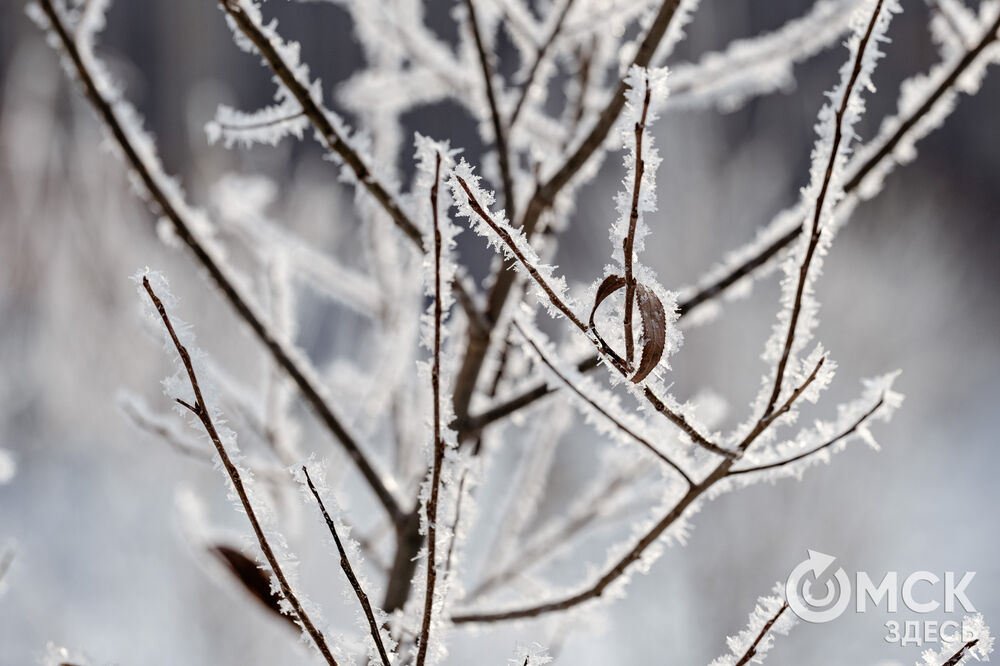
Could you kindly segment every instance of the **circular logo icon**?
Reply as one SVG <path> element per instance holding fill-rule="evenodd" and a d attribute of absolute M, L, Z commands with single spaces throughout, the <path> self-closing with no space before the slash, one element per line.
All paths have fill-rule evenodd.
<path fill-rule="evenodd" d="M 808 558 L 795 567 L 786 581 L 785 594 L 790 609 L 801 619 L 811 623 L 824 623 L 834 620 L 844 612 L 850 602 L 851 590 L 849 578 L 843 568 L 834 568 L 836 557 L 808 549 Z"/>

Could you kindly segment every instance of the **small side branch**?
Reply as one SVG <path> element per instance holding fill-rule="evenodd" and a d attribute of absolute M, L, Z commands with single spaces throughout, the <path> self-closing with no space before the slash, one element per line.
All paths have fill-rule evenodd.
<path fill-rule="evenodd" d="M 872 417 L 875 413 L 884 403 L 884 395 L 866 412 L 854 423 L 836 436 L 808 451 L 790 458 L 772 463 L 746 468 L 731 470 L 727 474 L 731 476 L 768 470 L 782 467 L 814 455 L 832 446 L 847 437 L 853 434 Z"/>
<path fill-rule="evenodd" d="M 487 98 L 488 105 L 495 138 L 495 148 L 497 153 L 504 195 L 504 206 L 510 218 L 515 219 L 515 209 L 514 190 L 507 137 L 507 129 L 501 116 L 494 86 L 494 69 L 481 32 L 477 17 L 474 0 L 464 0 L 468 15 L 470 27 L 476 47 Z"/>
<path fill-rule="evenodd" d="M 779 609 L 765 624 L 756 638 L 739 660 L 736 662 L 735 666 L 744 666 L 749 663 L 757 653 L 758 646 L 781 616 L 788 608 L 788 603 L 786 600 Z"/>
<path fill-rule="evenodd" d="M 204 400 L 189 352 L 180 341 L 163 304 L 150 285 L 148 278 L 144 277 L 142 283 L 159 315 L 182 361 L 195 397 L 193 405 L 177 398 L 178 403 L 184 406 L 200 420 L 217 452 L 245 511 L 262 552 L 277 580 L 283 596 L 290 606 L 303 628 L 313 640 L 322 656 L 330 666 L 338 665 L 322 633 L 316 628 L 293 591 L 265 535 L 245 487 L 240 471 L 230 458 L 217 431 L 208 407 Z"/>
<path fill-rule="evenodd" d="M 315 499 L 338 550 L 341 568 L 351 585 L 367 619 L 371 635 L 374 641 L 381 660 L 384 666 L 390 666 L 390 662 L 371 603 L 360 582 L 355 574 L 333 520 L 329 514 L 310 476 L 306 465 L 301 468 L 310 491 Z"/>
<path fill-rule="evenodd" d="M 642 157 L 642 143 L 651 96 L 648 74 L 645 78 L 645 91 L 640 119 L 635 125 L 635 161 L 633 191 L 628 231 L 623 243 L 623 253 L 625 280 L 625 306 L 623 322 L 627 365 L 631 369 L 634 360 L 633 315 L 636 287 L 635 279 L 633 275 L 634 244 L 639 214 L 639 204 L 642 180 L 645 169 L 645 163 Z"/>
<path fill-rule="evenodd" d="M 529 95 L 538 71 L 548 52 L 558 38 L 570 9 L 575 0 L 565 0 L 557 16 L 551 32 L 545 40 L 538 48 L 527 75 L 521 85 L 521 89 L 510 118 L 507 128 L 513 128 Z"/>

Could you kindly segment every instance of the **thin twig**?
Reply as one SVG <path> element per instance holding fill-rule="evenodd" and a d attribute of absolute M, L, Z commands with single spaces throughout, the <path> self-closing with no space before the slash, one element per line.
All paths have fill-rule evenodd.
<path fill-rule="evenodd" d="M 511 114 L 508 124 L 508 128 L 513 128 L 529 95 L 538 71 L 548 52 L 557 39 L 574 0 L 565 0 L 557 16 L 551 32 L 542 44 L 538 46 L 535 56 L 526 76 L 520 85 L 520 93 Z"/>
<path fill-rule="evenodd" d="M 788 603 L 786 600 L 779 609 L 765 624 L 756 638 L 739 660 L 734 666 L 744 666 L 749 663 L 752 658 L 757 654 L 757 648 L 761 642 L 772 628 L 773 626 L 788 607 Z"/>
<path fill-rule="evenodd" d="M 430 493 L 426 506 L 427 542 L 426 583 L 423 617 L 415 666 L 421 666 L 425 663 L 430 635 L 437 573 L 436 550 L 438 499 L 441 481 L 441 473 L 445 452 L 445 444 L 441 431 L 440 394 L 440 365 L 443 309 L 441 297 L 441 270 L 442 238 L 439 225 L 438 196 L 441 162 L 441 155 L 437 154 L 434 181 L 430 193 L 430 202 L 432 210 L 434 246 L 434 315 L 433 354 L 431 374 L 433 409 L 433 461 L 431 474 Z"/>
<path fill-rule="evenodd" d="M 633 191 L 628 230 L 623 243 L 623 250 L 625 286 L 625 305 L 623 322 L 626 354 L 626 362 L 630 370 L 634 359 L 633 314 L 636 286 L 633 274 L 634 244 L 639 214 L 639 205 L 642 179 L 644 174 L 645 164 L 642 155 L 642 142 L 651 95 L 648 76 L 644 77 L 645 89 L 640 120 L 635 125 L 635 161 Z"/>
<path fill-rule="evenodd" d="M 266 128 L 282 124 L 302 117 L 305 115 L 303 111 L 298 112 L 275 119 L 244 124 L 243 125 L 218 122 L 215 123 L 221 129 L 235 132 Z"/>
<path fill-rule="evenodd" d="M 121 150 L 126 163 L 135 173 L 148 194 L 154 210 L 171 221 L 178 236 L 188 247 L 239 316 L 247 323 L 275 360 L 292 379 L 324 425 L 339 442 L 357 466 L 381 504 L 393 520 L 398 520 L 403 514 L 394 496 L 352 435 L 348 432 L 322 394 L 322 390 L 293 357 L 293 353 L 269 327 L 196 234 L 193 226 L 166 192 L 156 169 L 148 164 L 126 131 L 112 102 L 102 94 L 80 51 L 50 0 L 39 0 L 39 4 L 49 21 L 51 28 L 69 62 L 73 65 L 87 98 Z"/>
<path fill-rule="evenodd" d="M 315 499 L 338 550 L 341 568 L 348 579 L 361 605 L 368 622 L 371 635 L 375 642 L 379 655 L 384 666 L 390 666 L 390 661 L 380 633 L 379 625 L 375 617 L 372 606 L 368 597 L 354 572 L 333 520 L 329 514 L 309 474 L 307 467 L 303 465 L 301 469 L 305 477 L 309 489 Z"/>
<path fill-rule="evenodd" d="M 799 269 L 799 276 L 793 303 L 787 332 L 780 359 L 777 365 L 772 390 L 762 417 L 767 417 L 774 408 L 782 389 L 784 375 L 794 342 L 798 320 L 801 314 L 803 299 L 812 261 L 822 233 L 821 221 L 824 205 L 832 182 L 841 143 L 843 139 L 843 120 L 857 84 L 862 72 L 863 58 L 881 12 L 883 0 L 878 0 L 866 31 L 858 45 L 854 64 L 834 119 L 834 134 L 822 183 L 814 207 L 814 212 L 805 254 Z"/>
<path fill-rule="evenodd" d="M 884 395 L 864 414 L 854 423 L 839 434 L 822 444 L 808 451 L 784 460 L 752 467 L 732 470 L 727 473 L 731 476 L 756 472 L 782 467 L 814 455 L 826 449 L 852 434 L 870 418 L 884 403 Z"/>
<path fill-rule="evenodd" d="M 481 32 L 476 13 L 474 0 L 464 0 L 468 15 L 470 29 L 473 35 L 479 61 L 494 133 L 495 147 L 497 153 L 504 196 L 504 206 L 510 218 L 515 219 L 515 208 L 514 190 L 507 137 L 507 128 L 502 119 L 494 87 L 494 69 Z"/>
<path fill-rule="evenodd" d="M 231 481 L 256 537 L 258 544 L 278 582 L 283 596 L 288 602 L 303 628 L 314 641 L 319 651 L 330 666 L 338 666 L 323 635 L 313 624 L 291 587 L 264 533 L 245 487 L 240 471 L 230 458 L 217 431 L 209 409 L 204 399 L 189 352 L 179 339 L 163 304 L 152 288 L 146 276 L 142 283 L 158 313 L 178 353 L 186 371 L 195 399 L 193 406 L 179 398 L 175 400 L 194 414 L 201 422 L 213 444 Z"/>
<path fill-rule="evenodd" d="M 789 411 L 796 401 L 815 380 L 826 359 L 825 355 L 819 359 L 810 375 L 788 397 L 778 409 L 759 419 L 757 423 L 737 447 L 740 452 L 746 451 L 759 436 L 776 420 Z"/>
<path fill-rule="evenodd" d="M 675 470 L 687 483 L 689 487 L 695 485 L 687 473 L 673 460 L 659 450 L 650 442 L 616 418 L 599 404 L 587 395 L 557 368 L 536 343 L 522 328 L 515 320 L 514 325 L 522 337 L 533 350 L 541 362 L 548 367 L 551 372 L 575 394 L 592 408 L 606 418 L 618 429 L 633 439 L 662 461 Z"/>

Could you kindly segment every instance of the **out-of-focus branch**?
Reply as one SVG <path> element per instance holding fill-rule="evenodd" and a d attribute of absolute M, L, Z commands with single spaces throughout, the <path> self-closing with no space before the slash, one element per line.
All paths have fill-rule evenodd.
<path fill-rule="evenodd" d="M 259 546 L 277 580 L 283 596 L 290 606 L 303 628 L 311 637 L 320 653 L 330 666 L 338 666 L 321 631 L 316 628 L 292 589 L 265 535 L 245 487 L 240 471 L 230 458 L 212 419 L 210 411 L 203 397 L 189 352 L 179 339 L 164 306 L 150 285 L 148 278 L 144 277 L 142 283 L 162 321 L 181 359 L 194 394 L 195 404 L 190 404 L 178 398 L 177 402 L 185 407 L 199 419 L 215 448 L 251 525 Z"/>
<path fill-rule="evenodd" d="M 79 48 L 51 0 L 39 0 L 39 5 L 49 24 L 51 33 L 74 70 L 87 98 L 119 148 L 126 163 L 136 175 L 154 207 L 171 222 L 177 235 L 191 251 L 238 315 L 247 323 L 275 360 L 293 380 L 308 403 L 355 463 L 382 505 L 393 520 L 398 520 L 402 514 L 397 502 L 378 472 L 327 402 L 316 379 L 301 366 L 295 355 L 274 333 L 239 289 L 215 256 L 204 244 L 195 231 L 192 223 L 168 192 L 157 167 L 147 162 L 152 158 L 139 150 L 126 130 L 112 100 L 102 93 Z"/>
<path fill-rule="evenodd" d="M 513 128 L 530 93 L 541 64 L 544 60 L 549 50 L 557 39 L 567 16 L 575 0 L 564 0 L 563 4 L 558 13 L 552 29 L 545 41 L 539 46 L 526 76 L 520 85 L 520 92 L 508 122 L 508 127 Z"/>
<path fill-rule="evenodd" d="M 406 236 L 419 247 L 423 248 L 423 240 L 419 230 L 395 198 L 378 179 L 358 153 L 340 135 L 329 119 L 328 113 L 313 97 L 308 89 L 295 75 L 270 39 L 263 33 L 262 28 L 243 7 L 241 0 L 219 0 L 221 7 L 241 32 L 254 46 L 267 63 L 274 74 L 296 99 L 304 113 L 319 132 L 327 148 L 337 154 L 352 171 L 361 185 L 376 199 Z"/>
<path fill-rule="evenodd" d="M 515 216 L 515 197 L 508 144 L 508 126 L 504 123 L 499 107 L 494 86 L 494 69 L 491 59 L 491 55 L 486 48 L 477 17 L 474 0 L 463 0 L 468 13 L 469 27 L 473 36 L 479 61 L 494 133 L 495 149 L 497 154 L 504 196 L 504 206 L 511 218 Z"/>

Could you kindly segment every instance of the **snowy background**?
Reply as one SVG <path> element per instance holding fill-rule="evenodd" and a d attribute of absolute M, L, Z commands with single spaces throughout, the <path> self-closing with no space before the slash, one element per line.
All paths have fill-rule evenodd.
<path fill-rule="evenodd" d="M 131 273 L 146 264 L 166 271 L 206 350 L 236 377 L 253 377 L 263 363 L 259 349 L 203 280 L 186 254 L 165 248 L 154 235 L 151 215 L 130 194 L 121 165 L 100 147 L 98 126 L 15 0 L 0 1 L 0 545 L 14 544 L 18 555 L 0 593 L 0 665 L 32 664 L 50 640 L 87 653 L 94 664 L 310 664 L 292 634 L 243 598 L 192 546 L 178 501 L 192 491 L 207 502 L 214 523 L 242 530 L 217 473 L 130 426 L 116 405 L 118 389 L 128 387 L 165 410 L 159 386 L 168 362 L 141 324 Z M 799 482 L 757 486 L 712 502 L 697 516 L 688 546 L 672 548 L 591 626 L 568 628 L 558 664 L 703 664 L 725 651 L 724 638 L 742 628 L 755 599 L 805 557 L 806 547 L 837 555 L 848 572 L 977 571 L 967 593 L 987 620 L 1000 625 L 1000 541 L 994 529 L 1000 495 L 997 397 L 1000 393 L 1000 237 L 995 227 L 1000 217 L 1000 72 L 992 70 L 978 98 L 964 98 L 945 128 L 920 144 L 920 160 L 894 174 L 877 200 L 863 205 L 835 243 L 818 288 L 824 311 L 818 334 L 841 368 L 825 404 L 855 396 L 858 378 L 901 368 L 906 403 L 891 424 L 876 427 L 882 453 L 857 445 Z M 207 202 L 210 188 L 225 171 L 266 175 L 284 185 L 270 212 L 323 248 L 350 257 L 356 224 L 350 211 L 352 195 L 310 145 L 293 143 L 245 152 L 206 147 L 203 129 L 220 100 L 254 108 L 272 94 L 267 75 L 235 48 L 214 2 L 120 2 L 112 11 L 103 51 L 157 137 L 167 169 L 181 175 L 194 201 Z M 657 125 L 660 213 L 671 229 L 648 240 L 646 257 L 668 287 L 686 284 L 795 199 L 806 178 L 813 120 L 843 58 L 843 49 L 831 49 L 798 69 L 795 90 L 761 99 L 732 114 L 670 112 Z M 773 277 L 709 326 L 692 330 L 674 361 L 677 387 L 713 386 L 737 419 L 758 386 L 760 350 L 773 322 L 778 292 Z M 919 650 L 885 643 L 882 613 L 847 614 L 830 625 L 801 625 L 773 651 L 770 664 L 913 663 Z M 345 80 L 360 64 L 346 14 L 326 3 L 268 5 L 327 86 Z M 615 156 L 583 194 L 574 228 L 555 261 L 573 279 L 589 281 L 604 261 L 620 162 Z M 723 3 L 705 0 L 677 57 L 686 58 L 778 25 L 807 9 L 806 1 Z M 912 0 L 898 21 L 861 132 L 868 136 L 895 103 L 897 82 L 935 61 L 923 4 Z M 302 576 L 333 622 L 348 627 L 354 614 L 333 561 L 302 519 Z M 518 641 L 554 642 L 548 628 L 529 623 L 479 632 L 454 631 L 451 664 L 502 663 Z M 354 350 L 359 322 L 333 315 L 318 303 L 299 320 L 300 343 L 319 364 Z M 467 147 L 471 159 L 478 144 L 474 122 L 446 104 L 409 114 L 410 128 Z M 595 462 L 576 452 L 595 436 L 581 427 L 570 450 L 561 452 L 552 503 L 571 497 Z M 553 569 L 566 583 L 580 579 L 591 561 L 602 561 L 606 540 L 597 539 L 571 551 Z M 353 515 L 363 516 L 373 507 L 348 474 L 341 497 Z M 477 276 L 485 276 L 489 257 L 466 232 L 462 255 Z M 445 2 L 437 2 L 431 23 L 445 36 L 456 34 Z M 306 447 L 335 458 L 326 439 L 307 424 Z M 8 452 L 17 473 L 4 485 Z"/>

